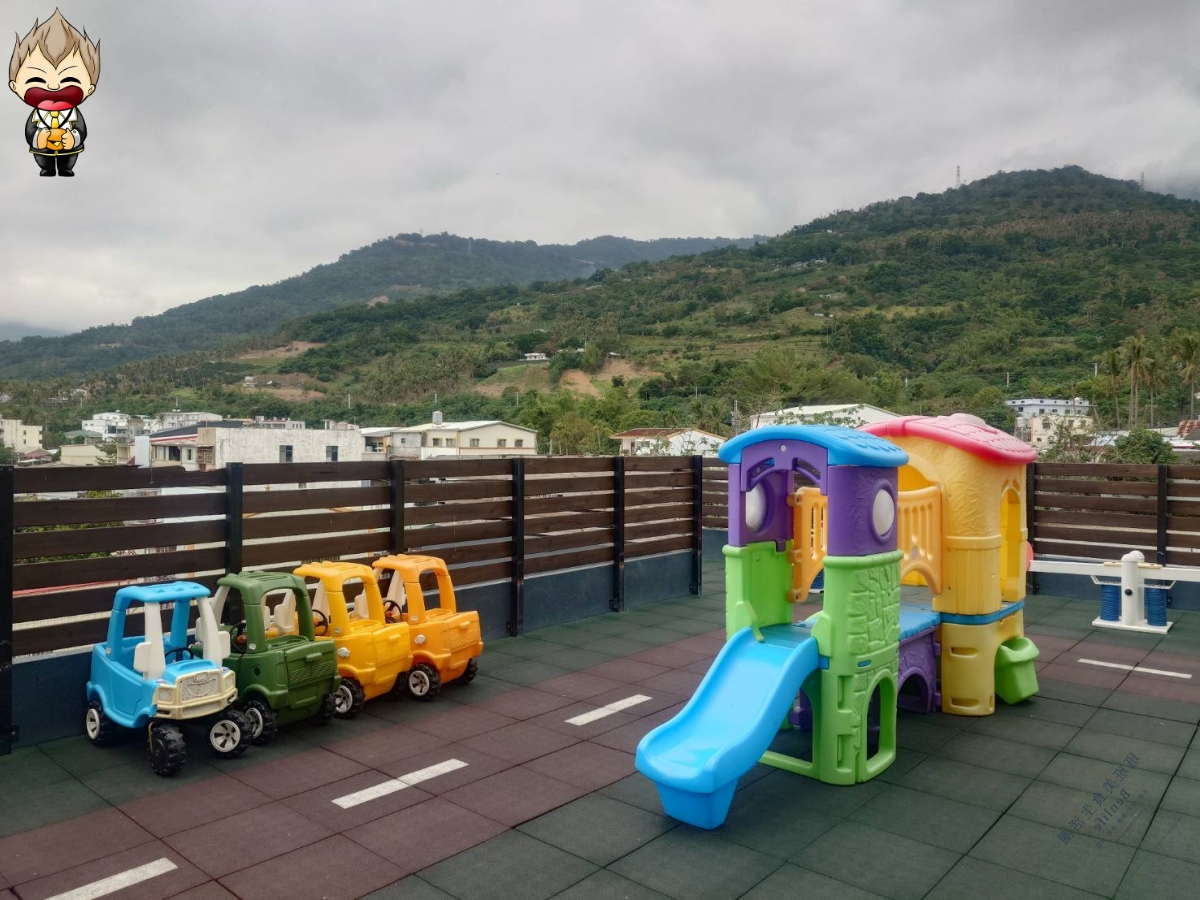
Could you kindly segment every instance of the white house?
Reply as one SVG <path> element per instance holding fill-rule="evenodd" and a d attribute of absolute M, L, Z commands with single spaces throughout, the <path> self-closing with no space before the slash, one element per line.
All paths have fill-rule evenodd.
<path fill-rule="evenodd" d="M 771 425 L 804 424 L 834 424 L 854 428 L 898 418 L 898 415 L 887 410 L 867 404 L 832 404 L 795 406 L 763 413 L 750 417 L 749 428 L 756 428 Z"/>
<path fill-rule="evenodd" d="M 25 454 L 41 448 L 43 426 L 27 425 L 18 419 L 0 419 L 0 445 L 7 447 L 18 453 Z"/>
<path fill-rule="evenodd" d="M 177 409 L 162 414 L 156 418 L 158 427 L 153 430 L 170 430 L 198 425 L 202 423 L 220 421 L 224 418 L 218 414 L 200 411 L 190 412 L 184 412 Z"/>
<path fill-rule="evenodd" d="M 157 423 L 151 418 L 117 411 L 97 413 L 93 418 L 83 421 L 81 428 L 92 437 L 108 441 L 125 438 L 131 438 L 153 429 Z M 146 420 L 152 424 L 147 428 Z"/>
<path fill-rule="evenodd" d="M 456 422 L 444 422 L 440 413 L 435 412 L 433 422 L 409 427 L 388 427 L 363 429 L 366 445 L 366 458 L 404 458 L 408 459 L 533 456 L 537 455 L 537 431 L 497 420 L 475 420 Z"/>
<path fill-rule="evenodd" d="M 248 427 L 241 427 L 239 423 L 223 422 L 218 425 L 193 426 L 155 434 L 150 437 L 152 465 L 180 465 L 189 470 L 207 471 L 222 468 L 231 462 L 266 463 L 361 461 L 364 457 L 364 438 L 358 430 L 319 430 Z"/>
<path fill-rule="evenodd" d="M 1016 436 L 1038 449 L 1050 448 L 1059 429 L 1068 429 L 1073 433 L 1080 434 L 1094 432 L 1095 424 L 1091 415 L 1091 405 L 1089 401 L 1079 397 L 1066 399 L 1040 398 L 1005 400 L 1005 405 L 1013 411 L 1016 416 L 1014 431 Z"/>
<path fill-rule="evenodd" d="M 621 442 L 621 455 L 640 456 L 687 456 L 692 455 L 715 456 L 725 439 L 717 435 L 697 429 L 663 428 L 635 428 L 609 437 Z"/>
<path fill-rule="evenodd" d="M 1017 399 L 1003 401 L 1019 417 L 1028 418 L 1044 415 L 1062 415 L 1091 416 L 1091 402 L 1077 397 L 1066 399 L 1040 398 Z"/>

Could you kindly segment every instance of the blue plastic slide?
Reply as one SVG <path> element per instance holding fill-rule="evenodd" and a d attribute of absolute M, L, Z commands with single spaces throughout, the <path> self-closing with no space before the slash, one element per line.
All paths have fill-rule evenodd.
<path fill-rule="evenodd" d="M 718 655 L 694 695 L 677 716 L 648 733 L 638 745 L 635 767 L 656 783 L 666 814 L 702 829 L 712 829 L 724 823 L 739 778 L 755 764 L 770 745 L 806 677 L 821 666 L 816 642 L 805 628 L 784 625 L 762 628 L 760 642 L 749 627 L 735 633 Z"/>

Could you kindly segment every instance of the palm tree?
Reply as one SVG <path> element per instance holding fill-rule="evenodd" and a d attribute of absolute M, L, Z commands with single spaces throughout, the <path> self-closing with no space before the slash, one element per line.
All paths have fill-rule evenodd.
<path fill-rule="evenodd" d="M 1200 333 L 1193 331 L 1180 333 L 1176 336 L 1171 348 L 1171 357 L 1177 368 L 1178 375 L 1187 387 L 1189 400 L 1189 419 L 1194 421 L 1196 417 L 1195 399 L 1196 393 L 1196 383 L 1200 375 Z"/>
<path fill-rule="evenodd" d="M 1121 345 L 1121 356 L 1124 368 L 1128 375 L 1130 387 L 1130 429 L 1136 427 L 1138 416 L 1139 386 L 1145 382 L 1150 356 L 1148 344 L 1145 337 L 1138 335 L 1127 338 Z"/>
<path fill-rule="evenodd" d="M 1115 348 L 1110 348 L 1105 354 L 1102 367 L 1111 392 L 1114 405 L 1114 426 L 1120 428 L 1120 387 L 1123 381 L 1124 370 L 1120 352 Z"/>

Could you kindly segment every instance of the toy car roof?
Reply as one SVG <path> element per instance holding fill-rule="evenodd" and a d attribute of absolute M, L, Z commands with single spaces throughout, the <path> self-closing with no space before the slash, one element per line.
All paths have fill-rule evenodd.
<path fill-rule="evenodd" d="M 305 585 L 302 578 L 292 573 L 280 572 L 251 571 L 225 575 L 218 580 L 218 585 L 231 587 L 243 591 L 251 589 L 263 592 L 281 589 L 296 589 L 305 590 Z"/>
<path fill-rule="evenodd" d="M 132 602 L 153 604 L 181 602 L 210 596 L 209 589 L 195 582 L 177 581 L 163 583 L 126 586 L 118 590 L 115 599 L 115 606 L 126 607 Z"/>
<path fill-rule="evenodd" d="M 426 571 L 444 571 L 448 568 L 442 558 L 427 555 L 409 554 L 394 554 L 375 559 L 372 564 L 374 568 L 382 570 L 393 570 L 405 574 L 414 575 Z"/>
<path fill-rule="evenodd" d="M 363 564 L 343 561 L 325 561 L 314 563 L 307 563 L 295 569 L 294 575 L 337 580 L 353 578 L 375 579 L 375 570 L 371 567 Z"/>
<path fill-rule="evenodd" d="M 888 467 L 898 467 L 908 462 L 908 454 L 896 445 L 866 432 L 830 425 L 777 425 L 763 427 L 738 435 L 722 445 L 718 452 L 719 459 L 728 463 L 740 463 L 744 449 L 760 443 L 792 440 L 811 444 L 827 449 L 829 465 Z"/>

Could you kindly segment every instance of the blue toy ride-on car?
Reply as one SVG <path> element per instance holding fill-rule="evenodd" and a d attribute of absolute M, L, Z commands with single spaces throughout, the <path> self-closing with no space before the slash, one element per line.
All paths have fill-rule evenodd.
<path fill-rule="evenodd" d="M 116 727 L 146 730 L 151 766 L 159 775 L 174 775 L 186 762 L 184 735 L 179 722 L 203 720 L 212 753 L 225 758 L 240 756 L 251 743 L 252 729 L 244 714 L 230 706 L 238 697 L 235 673 L 221 663 L 230 652 L 230 636 L 218 627 L 208 589 L 191 581 L 121 587 L 116 593 L 106 641 L 94 646 L 87 690 L 86 734 L 95 745 L 109 743 Z M 205 651 L 202 657 L 189 652 L 188 627 L 192 600 L 196 600 L 199 615 L 195 632 Z M 125 627 L 135 607 L 141 607 L 144 636 L 125 637 Z M 165 604 L 173 604 L 170 633 L 163 637 L 162 614 Z"/>

